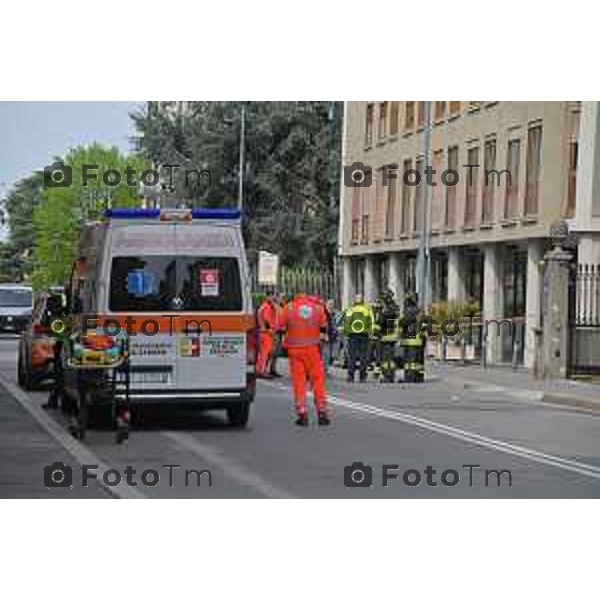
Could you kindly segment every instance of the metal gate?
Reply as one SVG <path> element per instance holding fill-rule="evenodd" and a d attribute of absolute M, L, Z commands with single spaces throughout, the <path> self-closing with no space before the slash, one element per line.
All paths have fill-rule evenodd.
<path fill-rule="evenodd" d="M 288 297 L 292 297 L 298 293 L 302 292 L 310 294 L 315 294 L 325 299 L 333 298 L 337 305 L 339 301 L 339 283 L 335 273 L 326 269 L 322 269 L 298 267 L 284 267 L 281 268 L 279 275 L 279 282 L 276 288 L 262 286 L 258 283 L 258 279 L 256 271 L 251 272 L 251 281 L 252 291 L 256 293 L 264 293 L 268 291 L 277 291 L 282 292 Z"/>
<path fill-rule="evenodd" d="M 570 272 L 569 285 L 569 354 L 568 363 L 570 376 L 600 374 L 600 264 L 578 264 L 574 263 Z"/>

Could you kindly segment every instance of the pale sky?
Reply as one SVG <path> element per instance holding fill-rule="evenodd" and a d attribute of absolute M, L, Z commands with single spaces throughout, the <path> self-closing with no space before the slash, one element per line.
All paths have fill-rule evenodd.
<path fill-rule="evenodd" d="M 107 145 L 114 145 L 123 151 L 131 151 L 130 137 L 134 134 L 134 127 L 128 113 L 144 102 L 0 102 L 0 199 L 4 198 L 13 184 L 20 179 L 52 162 L 52 157 L 64 155 L 70 148 L 95 141 Z"/>

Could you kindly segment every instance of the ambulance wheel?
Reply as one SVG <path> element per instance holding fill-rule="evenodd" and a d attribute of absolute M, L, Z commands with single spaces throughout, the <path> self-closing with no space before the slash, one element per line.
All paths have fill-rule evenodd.
<path fill-rule="evenodd" d="M 246 401 L 242 401 L 227 408 L 227 416 L 229 423 L 232 427 L 245 427 L 248 423 L 250 412 L 250 402 Z"/>

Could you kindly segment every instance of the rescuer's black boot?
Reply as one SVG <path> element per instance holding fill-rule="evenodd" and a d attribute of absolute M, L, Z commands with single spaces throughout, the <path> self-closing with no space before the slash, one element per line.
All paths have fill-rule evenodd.
<path fill-rule="evenodd" d="M 321 426 L 328 426 L 331 424 L 331 420 L 327 413 L 324 411 L 319 411 L 318 414 L 318 425 Z"/>
<path fill-rule="evenodd" d="M 296 425 L 304 427 L 307 427 L 309 423 L 307 411 L 302 413 L 299 413 L 295 422 Z"/>

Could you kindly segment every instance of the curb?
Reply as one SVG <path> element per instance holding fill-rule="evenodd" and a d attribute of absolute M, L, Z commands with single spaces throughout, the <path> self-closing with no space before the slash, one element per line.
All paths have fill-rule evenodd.
<path fill-rule="evenodd" d="M 600 412 L 600 400 L 595 400 L 579 396 L 566 394 L 558 392 L 545 392 L 541 400 L 546 403 L 574 407 L 596 412 Z"/>
<path fill-rule="evenodd" d="M 526 389 L 518 389 L 505 386 L 500 386 L 493 384 L 487 384 L 483 381 L 464 379 L 451 376 L 446 379 L 466 389 L 480 388 L 484 388 L 489 391 L 493 391 L 507 395 L 516 399 L 548 403 L 549 404 L 565 406 L 593 411 L 600 412 L 600 398 L 597 400 L 583 396 L 557 391 Z"/>
<path fill-rule="evenodd" d="M 98 477 L 95 483 L 101 487 L 113 498 L 128 499 L 141 499 L 146 497 L 134 488 L 105 485 L 102 475 L 111 468 L 99 458 L 87 447 L 77 440 L 48 415 L 42 408 L 34 403 L 31 398 L 4 375 L 0 373 L 0 383 L 13 398 L 43 430 L 81 465 L 89 464 L 98 465 Z"/>

